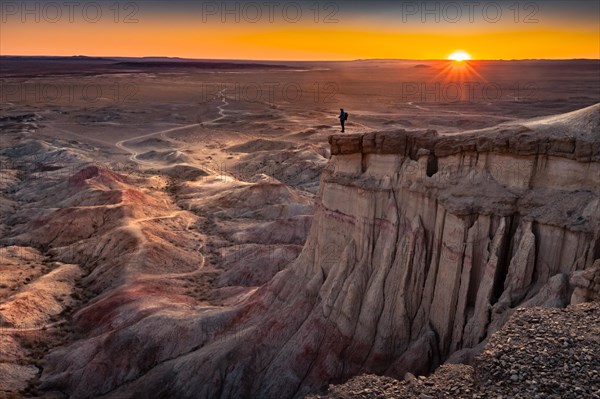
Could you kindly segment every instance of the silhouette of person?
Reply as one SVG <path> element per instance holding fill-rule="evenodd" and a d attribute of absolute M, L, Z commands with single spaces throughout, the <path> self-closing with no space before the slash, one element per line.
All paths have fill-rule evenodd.
<path fill-rule="evenodd" d="M 347 115 L 343 108 L 340 108 L 340 113 L 339 117 L 342 130 L 341 131 L 342 133 L 345 132 L 345 122 L 347 118 Z"/>

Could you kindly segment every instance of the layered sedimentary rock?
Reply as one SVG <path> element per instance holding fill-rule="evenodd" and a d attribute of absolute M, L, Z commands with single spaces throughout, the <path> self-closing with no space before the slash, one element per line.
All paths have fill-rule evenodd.
<path fill-rule="evenodd" d="M 307 242 L 298 258 L 239 304 L 225 308 L 156 311 L 129 324 L 125 319 L 126 311 L 115 302 L 118 328 L 79 341 L 71 347 L 50 354 L 42 379 L 44 388 L 61 390 L 73 396 L 216 398 L 298 398 L 325 385 L 367 372 L 402 377 L 405 372 L 427 373 L 457 351 L 476 346 L 498 329 L 518 306 L 557 306 L 597 298 L 597 269 L 600 250 L 600 104 L 574 113 L 453 136 L 441 136 L 432 131 L 420 132 L 395 131 L 331 137 L 331 158 L 322 176 L 315 213 Z"/>
<path fill-rule="evenodd" d="M 597 271 L 592 265 L 600 255 L 599 227 L 600 159 L 598 116 L 599 106 L 595 107 L 567 115 L 452 137 L 438 136 L 433 132 L 372 133 L 358 137 L 339 136 L 331 138 L 333 159 L 323 189 L 323 205 L 330 214 L 354 215 L 353 223 L 391 223 L 399 232 L 387 236 L 388 241 L 397 235 L 396 248 L 419 248 L 405 238 L 420 234 L 427 256 L 401 256 L 402 261 L 419 262 L 417 268 L 404 267 L 405 272 L 416 272 L 423 281 L 398 287 L 399 291 L 417 297 L 418 307 L 405 300 L 395 309 L 411 310 L 400 324 L 411 326 L 412 340 L 431 329 L 437 337 L 435 348 L 442 360 L 459 348 L 475 346 L 500 325 L 517 305 L 563 306 L 569 303 L 571 294 L 584 300 L 593 298 Z M 386 211 L 384 217 L 361 214 L 335 204 L 356 204 L 367 195 L 376 195 Z M 377 262 L 377 266 L 393 271 L 393 264 Z M 362 204 L 358 207 L 372 213 L 374 209 Z"/>

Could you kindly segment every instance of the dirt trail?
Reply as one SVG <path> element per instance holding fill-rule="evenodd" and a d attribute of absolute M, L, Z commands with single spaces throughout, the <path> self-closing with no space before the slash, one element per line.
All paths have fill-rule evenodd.
<path fill-rule="evenodd" d="M 152 165 L 156 163 L 140 160 L 136 157 L 140 154 L 138 152 L 128 147 L 125 143 L 158 135 L 162 138 L 168 141 L 177 141 L 165 135 L 168 133 L 183 130 L 190 128 L 207 125 L 213 125 L 227 116 L 225 108 L 230 105 L 224 93 L 227 89 L 223 89 L 219 94 L 221 98 L 222 104 L 217 106 L 219 116 L 211 120 L 199 123 L 190 124 L 182 126 L 167 129 L 147 134 L 145 134 L 119 141 L 114 145 L 118 148 L 126 152 L 130 153 L 130 160 L 139 164 Z"/>
<path fill-rule="evenodd" d="M 131 154 L 130 160 L 141 164 L 154 165 L 154 163 L 140 160 L 137 160 L 138 152 L 127 147 L 124 143 L 128 142 L 157 135 L 163 135 L 170 132 L 182 130 L 202 125 L 200 123 L 196 123 L 183 126 L 176 127 L 155 132 L 138 136 L 117 142 L 115 146 L 120 149 Z"/>

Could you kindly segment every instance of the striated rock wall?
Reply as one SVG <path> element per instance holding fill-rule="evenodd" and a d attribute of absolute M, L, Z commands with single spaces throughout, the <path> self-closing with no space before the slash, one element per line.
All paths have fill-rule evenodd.
<path fill-rule="evenodd" d="M 321 208 L 316 220 L 329 227 L 325 240 L 360 243 L 377 258 L 368 260 L 372 268 L 392 279 L 374 289 L 381 293 L 384 303 L 403 315 L 392 330 L 410 327 L 409 342 L 430 331 L 436 334 L 437 341 L 434 348 L 442 360 L 458 349 L 477 345 L 491 332 L 500 327 L 514 308 L 520 305 L 566 306 L 576 286 L 569 284 L 569 276 L 589 268 L 600 255 L 599 209 L 600 179 L 600 149 L 597 139 L 581 138 L 570 141 L 546 136 L 524 127 L 514 127 L 492 135 L 438 136 L 433 132 L 400 132 L 331 137 L 332 158 L 323 179 Z M 390 260 L 378 253 L 384 248 L 392 248 Z M 582 290 L 594 285 L 593 278 L 589 284 L 580 283 Z M 403 274 L 393 274 L 398 266 Z M 338 233 L 343 238 L 331 238 Z M 588 293 L 575 295 L 590 297 Z"/>

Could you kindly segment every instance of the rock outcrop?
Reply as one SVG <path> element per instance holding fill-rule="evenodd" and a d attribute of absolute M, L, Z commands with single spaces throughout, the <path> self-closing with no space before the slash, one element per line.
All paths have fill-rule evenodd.
<path fill-rule="evenodd" d="M 90 337 L 49 355 L 42 379 L 44 388 L 60 389 L 74 397 L 105 397 L 254 398 L 294 398 L 361 373 L 385 374 L 397 377 L 430 372 L 456 351 L 476 346 L 500 328 L 519 306 L 561 306 L 597 297 L 597 261 L 600 257 L 600 104 L 574 113 L 453 136 L 441 136 L 433 132 L 394 131 L 331 137 L 331 158 L 322 176 L 315 213 L 308 239 L 299 257 L 267 283 L 235 305 L 220 309 L 162 309 L 128 322 L 126 307 L 115 301 L 112 320 L 120 327 Z"/>

